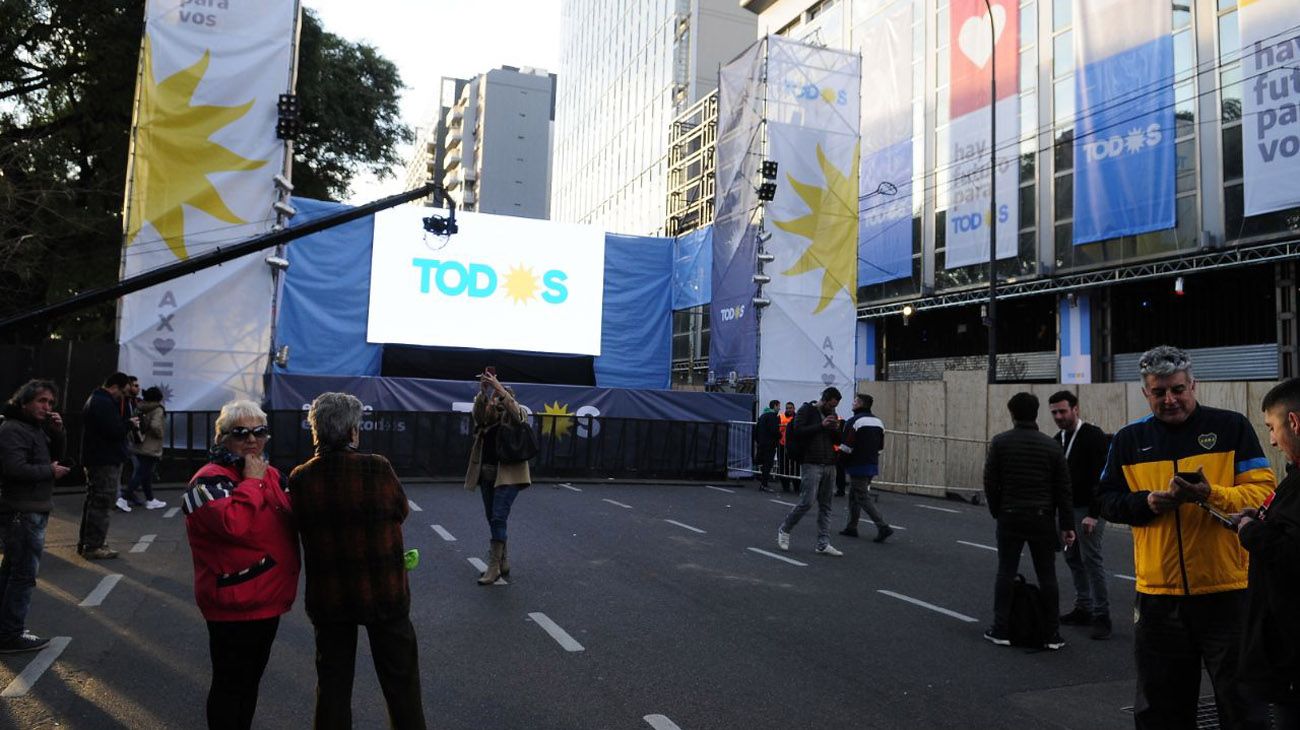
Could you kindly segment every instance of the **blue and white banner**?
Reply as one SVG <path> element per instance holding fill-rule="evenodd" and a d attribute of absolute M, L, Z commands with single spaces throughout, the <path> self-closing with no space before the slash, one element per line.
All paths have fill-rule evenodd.
<path fill-rule="evenodd" d="M 1064 384 L 1091 383 L 1091 339 L 1090 300 L 1087 294 L 1078 294 L 1072 303 L 1067 295 L 1061 296 L 1058 301 L 1060 349 L 1060 382 Z"/>
<path fill-rule="evenodd" d="M 713 227 L 710 225 L 676 237 L 673 244 L 672 309 L 676 311 L 709 304 L 712 294 L 711 287 L 713 244 Z"/>
<path fill-rule="evenodd" d="M 1242 140 L 1245 215 L 1257 215 L 1300 206 L 1300 185 L 1295 184 L 1300 175 L 1300 4 L 1292 0 L 1239 0 L 1243 87 Z"/>
<path fill-rule="evenodd" d="M 913 13 L 911 0 L 898 0 L 886 9 L 870 17 L 854 30 L 855 43 L 863 59 L 861 95 L 873 101 L 862 109 L 859 214 L 860 218 L 857 286 L 863 286 L 908 277 L 912 274 L 912 207 L 913 143 L 912 33 Z"/>
<path fill-rule="evenodd" d="M 857 351 L 855 375 L 858 381 L 875 381 L 877 361 L 876 322 L 868 320 L 859 320 L 857 324 L 856 347 Z"/>
<path fill-rule="evenodd" d="M 1076 59 L 1076 109 L 1080 110 L 1074 138 L 1074 208 L 1073 241 L 1075 245 L 1175 227 L 1175 133 L 1173 75 L 1172 11 L 1170 2 L 1133 3 L 1128 0 L 1076 0 L 1074 7 L 1074 43 Z"/>

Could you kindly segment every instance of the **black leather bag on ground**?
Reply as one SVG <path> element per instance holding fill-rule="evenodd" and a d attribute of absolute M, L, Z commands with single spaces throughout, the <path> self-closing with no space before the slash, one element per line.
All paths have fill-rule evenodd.
<path fill-rule="evenodd" d="M 526 420 L 518 423 L 512 423 L 504 420 L 496 429 L 496 441 L 497 459 L 499 463 L 516 463 L 529 461 L 539 453 L 539 445 L 537 436 L 530 421 Z"/>
<path fill-rule="evenodd" d="M 1040 588 L 1036 585 L 1027 582 L 1023 575 L 1017 574 L 1014 580 L 1009 621 L 1009 638 L 1013 646 L 1040 649 L 1048 639 L 1047 632 L 1046 606 Z"/>

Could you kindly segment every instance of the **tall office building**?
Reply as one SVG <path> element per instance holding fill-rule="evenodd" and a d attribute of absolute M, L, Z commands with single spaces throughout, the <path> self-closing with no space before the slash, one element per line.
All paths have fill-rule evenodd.
<path fill-rule="evenodd" d="M 638 234 L 663 233 L 666 211 L 669 126 L 678 114 L 717 87 L 717 69 L 754 41 L 757 18 L 733 0 L 659 0 L 655 2 L 609 2 L 605 0 L 566 0 L 563 5 L 561 63 L 559 86 L 553 215 L 556 219 L 600 225 L 610 231 Z"/>
<path fill-rule="evenodd" d="M 413 158 L 407 166 L 407 190 L 429 179 L 441 181 L 460 210 L 544 219 L 549 217 L 550 204 L 552 129 L 555 112 L 555 75 L 540 70 L 505 66 L 467 80 L 443 78 L 438 118 L 421 129 Z"/>

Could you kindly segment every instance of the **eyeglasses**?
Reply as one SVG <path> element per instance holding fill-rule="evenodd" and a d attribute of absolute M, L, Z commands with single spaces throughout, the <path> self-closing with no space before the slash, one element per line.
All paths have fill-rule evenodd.
<path fill-rule="evenodd" d="M 263 425 L 251 429 L 247 427 L 239 426 L 231 428 L 226 434 L 228 437 L 241 440 L 246 438 L 250 435 L 258 439 L 269 438 L 270 431 L 268 426 Z"/>

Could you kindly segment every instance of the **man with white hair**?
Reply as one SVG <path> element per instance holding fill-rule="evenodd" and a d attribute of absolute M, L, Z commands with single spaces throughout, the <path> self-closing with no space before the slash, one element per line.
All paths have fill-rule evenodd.
<path fill-rule="evenodd" d="M 1137 728 L 1195 727 L 1202 663 L 1213 684 L 1219 717 L 1223 728 L 1265 728 L 1261 707 L 1244 700 L 1237 684 L 1237 654 L 1247 586 L 1247 556 L 1232 532 L 1225 529 L 1216 517 L 1262 504 L 1275 487 L 1275 478 L 1251 424 L 1242 414 L 1198 404 L 1190 358 L 1179 348 L 1161 345 L 1146 352 L 1139 361 L 1142 389 L 1153 413 L 1117 431 L 1098 487 L 1102 516 L 1112 522 L 1132 525 L 1137 586 L 1134 638 L 1137 673 L 1134 719 Z"/>

